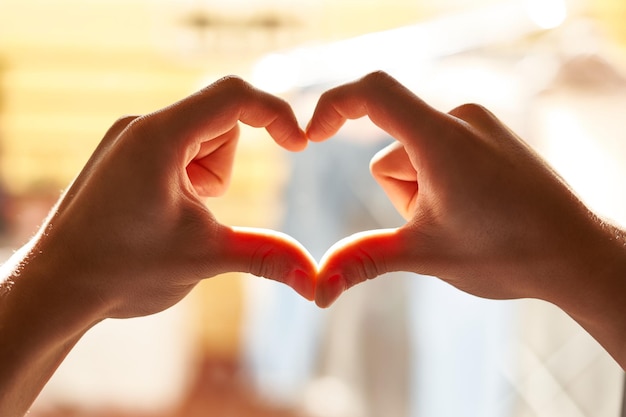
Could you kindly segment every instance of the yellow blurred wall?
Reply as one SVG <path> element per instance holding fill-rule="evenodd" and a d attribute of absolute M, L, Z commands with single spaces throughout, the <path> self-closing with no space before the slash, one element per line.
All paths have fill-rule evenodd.
<path fill-rule="evenodd" d="M 605 26 L 608 33 L 616 39 L 622 46 L 626 47 L 626 1 L 622 0 L 592 0 L 591 5 L 592 15 L 604 23 Z"/>
<path fill-rule="evenodd" d="M 237 34 L 243 30 L 235 25 L 254 18 L 248 8 L 237 17 L 224 0 L 225 12 L 219 9 L 220 2 L 121 0 L 98 1 L 66 0 L 52 2 L 41 0 L 3 0 L 0 4 L 0 60 L 3 64 L 2 85 L 4 100 L 0 126 L 2 148 L 1 173 L 11 190 L 20 192 L 42 183 L 63 186 L 75 175 L 108 126 L 120 115 L 142 113 L 157 109 L 199 88 L 200 84 L 227 73 L 246 75 L 252 63 L 271 48 L 284 48 L 313 39 L 331 40 L 410 23 L 417 19 L 416 2 L 407 0 L 381 1 L 340 1 L 304 2 L 252 1 L 250 9 L 258 9 L 259 14 L 275 13 L 293 21 L 293 27 L 280 31 L 249 31 L 245 35 Z M 211 18 L 221 18 L 235 28 L 221 30 L 216 36 L 193 27 L 196 10 L 203 10 Z M 241 38 L 235 45 L 226 41 L 228 37 Z"/>

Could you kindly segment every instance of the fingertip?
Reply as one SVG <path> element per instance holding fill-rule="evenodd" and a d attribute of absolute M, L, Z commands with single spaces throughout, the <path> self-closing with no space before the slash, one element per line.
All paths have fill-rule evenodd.
<path fill-rule="evenodd" d="M 313 118 L 307 125 L 305 129 L 305 134 L 308 140 L 314 142 L 319 142 L 324 141 L 325 137 L 320 130 L 314 122 Z"/>
<path fill-rule="evenodd" d="M 346 282 L 342 276 L 338 274 L 335 274 L 318 281 L 315 293 L 315 302 L 318 307 L 326 308 L 332 305 L 347 288 Z"/>
<path fill-rule="evenodd" d="M 407 270 L 407 262 L 412 262 L 407 257 L 404 243 L 399 229 L 379 229 L 355 234 L 341 240 L 331 247 L 323 256 L 320 262 L 315 295 L 315 302 L 319 307 L 326 308 L 336 301 L 343 292 L 361 283 L 392 271 Z"/>
<path fill-rule="evenodd" d="M 308 145 L 309 140 L 304 130 L 298 129 L 296 133 L 291 136 L 286 144 L 286 148 L 290 151 L 297 152 L 303 151 Z"/>
<path fill-rule="evenodd" d="M 310 301 L 315 300 L 315 295 L 316 291 L 315 284 L 315 276 L 308 273 L 303 270 L 297 269 L 291 272 L 285 279 L 285 283 L 295 290 L 301 296 Z"/>
<path fill-rule="evenodd" d="M 268 125 L 267 129 L 270 134 L 278 145 L 289 151 L 296 152 L 304 150 L 308 144 L 308 139 L 305 131 L 296 125 L 283 125 L 282 129 L 277 127 L 278 123 L 271 124 L 273 125 Z"/>

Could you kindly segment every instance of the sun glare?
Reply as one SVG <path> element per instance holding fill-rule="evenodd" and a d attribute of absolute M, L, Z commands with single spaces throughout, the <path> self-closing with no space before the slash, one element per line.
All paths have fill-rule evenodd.
<path fill-rule="evenodd" d="M 528 15 L 533 22 L 543 29 L 552 29 L 561 25 L 565 20 L 567 16 L 567 10 L 565 0 L 526 0 L 526 8 Z"/>

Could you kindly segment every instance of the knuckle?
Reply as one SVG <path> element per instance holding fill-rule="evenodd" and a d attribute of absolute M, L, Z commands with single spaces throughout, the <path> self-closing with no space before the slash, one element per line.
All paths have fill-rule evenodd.
<path fill-rule="evenodd" d="M 127 123 L 126 129 L 134 131 L 139 130 L 145 130 L 154 124 L 154 117 L 150 114 L 146 115 L 142 115 L 137 117 L 135 117 Z"/>
<path fill-rule="evenodd" d="M 230 84 L 235 85 L 240 85 L 245 82 L 244 81 L 240 76 L 232 74 L 230 74 L 222 77 L 216 82 L 219 83 Z"/>
<path fill-rule="evenodd" d="M 371 72 L 363 77 L 362 80 L 365 84 L 368 84 L 374 86 L 384 86 L 394 81 L 394 80 L 389 74 L 384 71 L 380 70 L 375 71 Z"/>
<path fill-rule="evenodd" d="M 126 115 L 118 118 L 109 128 L 104 137 L 116 137 L 128 127 L 133 121 L 140 116 L 134 115 Z"/>
<path fill-rule="evenodd" d="M 478 121 L 483 121 L 491 119 L 491 112 L 482 105 L 475 103 L 465 103 L 453 109 L 450 113 L 451 115 L 469 122 Z"/>
<path fill-rule="evenodd" d="M 215 86 L 222 88 L 228 91 L 247 91 L 252 89 L 252 86 L 242 78 L 236 75 L 228 75 L 221 78 L 214 83 Z"/>
<path fill-rule="evenodd" d="M 141 116 L 137 115 L 125 115 L 120 117 L 113 123 L 112 128 L 113 129 L 118 129 L 122 130 L 125 128 L 132 122 L 139 117 Z"/>
<path fill-rule="evenodd" d="M 157 134 L 160 130 L 157 125 L 158 123 L 157 118 L 151 115 L 143 115 L 132 119 L 124 128 L 127 138 L 124 140 L 128 141 L 131 137 L 141 142 L 146 137 L 154 138 L 158 136 Z"/>

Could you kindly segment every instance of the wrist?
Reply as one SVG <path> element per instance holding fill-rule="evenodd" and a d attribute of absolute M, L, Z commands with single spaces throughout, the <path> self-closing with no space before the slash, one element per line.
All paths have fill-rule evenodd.
<path fill-rule="evenodd" d="M 559 288 L 548 300 L 560 307 L 583 327 L 613 356 L 622 367 L 626 369 L 626 313 L 624 309 L 623 298 L 626 293 L 626 233 L 619 229 L 596 218 L 594 231 L 587 236 L 587 240 L 582 243 L 580 251 L 572 252 L 570 260 L 566 260 L 570 266 Z"/>
<path fill-rule="evenodd" d="M 71 275 L 71 270 L 64 271 L 58 268 L 53 258 L 35 249 L 35 245 L 31 244 L 17 252 L 1 269 L 0 284 L 0 363 L 0 415 L 15 416 L 25 414 L 30 405 L 61 362 L 74 345 L 87 330 L 101 320 L 96 309 L 89 306 L 88 300 L 82 299 L 76 290 L 64 284 L 65 274 Z"/>
<path fill-rule="evenodd" d="M 79 293 L 75 285 L 68 284 L 74 280 L 65 279 L 72 274 L 71 269 L 61 269 L 52 253 L 48 254 L 37 249 L 36 244 L 30 244 L 17 251 L 14 255 L 2 268 L 0 299 L 0 339 L 8 341 L 1 348 L 8 357 L 13 357 L 16 363 L 22 360 L 31 360 L 51 349 L 61 349 L 65 346 L 72 345 L 90 328 L 101 320 L 95 304 Z"/>
<path fill-rule="evenodd" d="M 14 319 L 28 322 L 44 334 L 49 333 L 61 339 L 83 333 L 95 324 L 103 319 L 102 308 L 80 287 L 80 278 L 64 258 L 52 250 L 42 249 L 35 241 L 18 250 L 2 269 L 7 282 L 4 304 L 11 310 Z"/>

